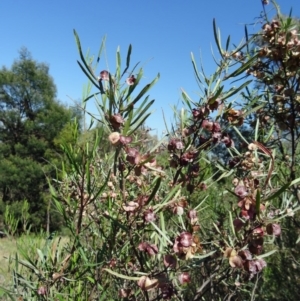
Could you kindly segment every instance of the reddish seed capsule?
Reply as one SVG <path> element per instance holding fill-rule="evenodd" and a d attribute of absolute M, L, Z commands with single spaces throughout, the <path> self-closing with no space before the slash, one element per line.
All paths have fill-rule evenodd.
<path fill-rule="evenodd" d="M 179 282 L 181 285 L 189 283 L 191 280 L 191 278 L 188 272 L 182 272 L 178 277 Z"/>
<path fill-rule="evenodd" d="M 271 235 L 279 236 L 281 233 L 281 228 L 279 224 L 273 223 L 273 224 L 271 223 L 267 225 L 266 229 L 268 234 Z"/>

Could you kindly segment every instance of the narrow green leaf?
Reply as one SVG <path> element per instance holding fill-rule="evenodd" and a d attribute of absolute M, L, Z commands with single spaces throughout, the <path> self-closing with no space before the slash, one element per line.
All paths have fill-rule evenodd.
<path fill-rule="evenodd" d="M 19 268 L 19 256 L 17 252 L 15 255 L 15 271 L 18 272 Z"/>
<path fill-rule="evenodd" d="M 134 117 L 138 116 L 138 114 L 142 111 L 144 107 L 147 103 L 150 96 L 148 96 L 150 95 L 146 96 L 144 100 L 142 102 L 138 107 L 138 108 L 135 109 L 137 110 L 134 110 L 134 114 L 133 115 Z M 125 117 L 127 113 L 125 113 L 124 116 Z"/>
<path fill-rule="evenodd" d="M 276 8 L 277 16 L 280 16 L 281 15 L 280 8 L 278 4 L 275 0 L 271 0 L 272 5 Z"/>
<path fill-rule="evenodd" d="M 244 115 L 245 117 L 253 113 L 254 112 L 255 112 L 261 108 L 265 107 L 265 104 L 260 104 L 262 105 L 259 105 L 246 112 Z"/>
<path fill-rule="evenodd" d="M 226 53 L 228 51 L 230 44 L 230 35 L 229 35 L 226 42 L 226 49 L 225 47 Z"/>
<path fill-rule="evenodd" d="M 153 211 L 157 212 L 160 208 L 165 206 L 168 205 L 169 200 L 171 200 L 175 194 L 174 200 L 175 199 L 176 199 L 179 194 L 180 194 L 181 190 L 179 185 L 175 185 L 172 190 L 168 193 L 162 202 L 158 204 L 153 206 L 155 210 Z M 172 201 L 173 203 L 173 200 Z"/>
<path fill-rule="evenodd" d="M 273 124 L 270 129 L 269 133 L 267 135 L 264 139 L 264 143 L 267 143 L 272 136 L 274 131 L 274 124 Z"/>
<path fill-rule="evenodd" d="M 210 195 L 206 195 L 202 201 L 200 202 L 199 203 L 194 209 L 197 211 L 198 211 L 198 208 L 202 207 L 201 206 L 209 196 Z M 200 209 L 202 210 L 199 210 L 199 212 L 203 210 L 203 208 Z M 203 207 L 205 208 L 208 206 Z"/>
<path fill-rule="evenodd" d="M 165 222 L 165 220 L 163 212 L 161 210 L 160 215 L 160 226 L 163 233 L 166 233 Z M 166 241 L 163 242 L 165 242 L 163 247 L 166 247 L 167 245 Z"/>
<path fill-rule="evenodd" d="M 209 98 L 208 104 L 213 104 L 215 101 L 219 96 L 222 92 L 224 87 L 225 86 L 220 86 L 222 87 L 219 87 L 217 91 L 213 97 L 211 98 Z M 224 95 L 222 98 L 224 97 L 225 99 Z"/>
<path fill-rule="evenodd" d="M 145 114 L 155 101 L 156 100 L 151 100 L 138 116 L 132 121 L 131 126 L 133 125 Z M 134 113 L 135 117 L 137 115 L 135 111 L 135 115 Z"/>
<path fill-rule="evenodd" d="M 191 57 L 192 63 L 196 77 L 200 84 L 201 82 L 202 84 L 201 78 L 200 78 L 196 63 L 194 57 L 193 53 L 191 53 Z"/>
<path fill-rule="evenodd" d="M 116 57 L 116 77 L 117 81 L 120 81 L 121 67 L 121 61 L 120 48 L 119 45 L 117 50 Z"/>
<path fill-rule="evenodd" d="M 280 189 L 270 196 L 263 200 L 264 202 L 269 201 L 277 197 L 287 189 L 290 185 L 290 183 L 286 183 L 288 184 L 283 185 Z"/>
<path fill-rule="evenodd" d="M 121 228 L 125 231 L 127 232 L 129 231 L 127 226 L 123 224 L 120 222 L 119 221 L 119 220 L 111 216 L 106 215 L 105 218 L 106 218 L 114 222 L 117 226 Z"/>
<path fill-rule="evenodd" d="M 240 86 L 237 88 L 233 88 L 229 90 L 226 94 L 224 94 L 223 98 L 227 98 L 226 99 L 234 95 L 250 84 L 253 81 L 251 80 L 248 81 L 244 83 Z"/>
<path fill-rule="evenodd" d="M 100 94 L 100 92 L 97 92 L 87 97 L 82 101 L 85 102 L 86 102 L 92 98 Z"/>
<path fill-rule="evenodd" d="M 107 183 L 109 180 L 111 172 L 111 170 L 109 170 L 108 174 L 105 181 L 98 191 L 94 194 L 94 199 L 98 199 L 97 198 L 107 186 Z"/>
<path fill-rule="evenodd" d="M 126 73 L 128 69 L 130 64 L 130 60 L 132 49 L 132 45 L 130 44 L 128 49 L 126 61 L 126 67 L 123 72 L 121 76 L 121 77 Z"/>
<path fill-rule="evenodd" d="M 139 275 L 143 276 L 147 276 L 148 274 L 148 273 L 137 271 L 133 271 L 133 273 Z"/>
<path fill-rule="evenodd" d="M 260 211 L 261 197 L 260 191 L 258 188 L 256 191 L 256 213 L 259 219 L 260 215 Z"/>
<path fill-rule="evenodd" d="M 214 181 L 217 182 L 221 180 L 222 178 L 226 178 L 229 177 L 233 172 L 234 174 L 234 169 L 230 169 L 232 170 L 224 172 L 221 174 L 222 175 L 218 177 L 217 180 Z"/>
<path fill-rule="evenodd" d="M 221 234 L 221 233 L 217 225 L 213 222 L 214 223 L 212 223 L 218 233 Z"/>
<path fill-rule="evenodd" d="M 39 249 L 37 249 L 37 252 L 39 257 L 41 261 L 42 262 L 46 261 L 45 260 L 43 252 Z"/>
<path fill-rule="evenodd" d="M 82 65 L 78 60 L 77 62 L 79 65 L 81 69 L 89 79 L 93 85 L 99 89 L 99 85 L 97 84 L 96 83 L 93 78 L 92 78 L 88 72 L 86 72 L 86 71 Z"/>
<path fill-rule="evenodd" d="M 98 300 L 101 301 L 108 300 L 107 295 L 105 290 L 104 289 L 101 293 L 101 298 Z M 99 284 L 98 285 L 99 287 Z"/>
<path fill-rule="evenodd" d="M 239 68 L 231 73 L 232 74 L 226 75 L 226 79 L 233 77 L 235 77 L 239 75 L 248 69 L 257 58 L 257 55 L 256 55 L 251 58 Z"/>
<path fill-rule="evenodd" d="M 257 118 L 256 126 L 255 127 L 254 140 L 257 141 L 258 141 L 258 137 L 259 125 L 259 118 Z"/>
<path fill-rule="evenodd" d="M 294 180 L 290 183 L 289 187 L 290 186 L 291 187 L 298 183 L 299 181 L 300 183 L 300 178 L 298 178 Z"/>
<path fill-rule="evenodd" d="M 185 124 L 186 120 L 185 111 L 183 107 L 180 111 L 180 128 L 181 132 L 183 131 Z"/>
<path fill-rule="evenodd" d="M 8 296 L 12 301 L 15 301 L 16 300 L 15 297 L 14 298 L 10 291 L 3 287 L 0 287 L 0 291 L 1 293 L 0 297 Z M 5 300 L 7 299 L 2 299 Z"/>
<path fill-rule="evenodd" d="M 61 215 L 63 215 L 63 208 L 61 203 L 56 197 L 54 198 L 53 198 L 55 205 L 56 208 Z"/>
<path fill-rule="evenodd" d="M 162 111 L 163 118 L 165 129 L 167 133 L 166 137 L 168 135 L 170 135 L 170 131 L 169 131 L 165 116 L 164 112 Z"/>
<path fill-rule="evenodd" d="M 238 129 L 236 126 L 231 127 L 233 128 L 243 141 L 247 144 L 249 144 L 249 143 Z"/>
<path fill-rule="evenodd" d="M 234 236 L 235 235 L 236 237 L 236 233 L 235 228 L 233 222 L 232 214 L 231 211 L 227 211 L 229 212 L 229 219 L 231 230 Z"/>
<path fill-rule="evenodd" d="M 87 63 L 83 54 L 82 51 L 81 45 L 79 37 L 77 33 L 74 28 L 74 30 L 73 30 L 77 46 L 80 56 L 81 60 L 83 63 L 90 76 L 89 77 L 93 78 L 97 80 L 97 79 L 94 74 L 90 67 Z M 86 72 L 85 72 L 86 74 L 88 73 Z"/>
<path fill-rule="evenodd" d="M 130 128 L 130 127 L 134 113 L 134 110 L 133 109 L 126 111 L 126 114 L 124 114 L 124 120 L 126 117 L 126 120 L 124 124 L 124 127 L 122 133 L 123 131 L 123 135 L 126 135 Z"/>
<path fill-rule="evenodd" d="M 33 262 L 32 265 L 29 261 L 25 260 L 19 260 L 19 263 L 24 266 L 31 270 L 32 271 L 36 274 L 39 275 L 40 273 L 38 269 L 33 265 Z"/>
<path fill-rule="evenodd" d="M 211 251 L 211 252 L 201 255 L 194 255 L 193 258 L 198 259 L 203 259 L 208 257 L 214 254 L 216 251 Z"/>
<path fill-rule="evenodd" d="M 140 279 L 140 277 L 127 276 L 127 275 L 120 274 L 107 268 L 103 268 L 102 271 L 105 271 L 119 278 L 127 280 L 131 280 L 136 281 Z"/>
<path fill-rule="evenodd" d="M 149 91 L 158 80 L 160 78 L 160 74 L 158 74 L 153 81 L 145 86 L 142 90 L 136 97 L 132 102 L 127 105 L 127 109 L 126 107 L 123 111 L 127 111 L 128 109 L 129 108 L 133 106 L 139 101 L 141 97 L 143 97 L 145 93 Z"/>
<path fill-rule="evenodd" d="M 245 35 L 246 41 L 247 53 L 249 53 L 249 42 L 248 44 L 249 39 L 247 26 L 245 24 Z"/>
<path fill-rule="evenodd" d="M 81 174 L 80 170 L 75 158 L 76 154 L 74 154 L 72 147 L 73 146 L 67 145 L 62 145 L 62 148 L 67 157 L 68 160 L 73 169 L 75 170 L 77 174 Z"/>
<path fill-rule="evenodd" d="M 225 190 L 229 193 L 233 195 L 234 197 L 238 197 L 237 196 L 234 192 L 227 188 Z"/>
<path fill-rule="evenodd" d="M 156 229 L 158 233 L 160 233 L 163 238 L 167 241 L 168 241 L 168 243 L 172 245 L 173 244 L 171 240 L 167 237 L 166 232 L 163 232 L 155 223 L 151 222 L 152 226 Z"/>
<path fill-rule="evenodd" d="M 88 263 L 89 262 L 88 258 L 87 258 L 85 253 L 83 249 L 81 248 L 83 247 L 79 247 L 78 250 L 81 255 L 82 260 L 83 258 L 84 263 Z"/>
<path fill-rule="evenodd" d="M 18 273 L 14 273 L 16 274 L 15 278 L 16 276 L 16 282 L 18 285 L 25 286 L 23 285 L 22 284 L 22 283 L 26 285 L 28 287 L 33 290 L 36 290 L 36 283 L 31 281 L 28 281 Z"/>
<path fill-rule="evenodd" d="M 182 90 L 182 94 L 181 94 L 184 101 L 187 106 L 189 107 L 190 111 L 192 111 L 191 101 L 193 103 L 192 101 L 186 92 L 182 89 L 180 90 Z"/>
<path fill-rule="evenodd" d="M 213 80 L 213 82 L 215 82 L 214 88 L 213 89 L 211 93 L 213 94 L 217 93 L 215 92 L 220 89 L 220 85 L 222 82 L 222 81 L 219 77 L 216 81 L 216 77 L 214 76 L 212 76 Z M 223 89 L 223 85 L 221 88 Z"/>
<path fill-rule="evenodd" d="M 152 202 L 151 201 L 155 196 L 157 192 L 160 187 L 161 181 L 162 180 L 161 177 L 158 177 L 156 180 L 154 188 L 151 193 L 148 199 L 148 203 Z"/>
<path fill-rule="evenodd" d="M 261 259 L 267 257 L 268 257 L 273 254 L 277 252 L 277 250 L 275 249 L 273 250 L 272 250 L 264 254 L 257 256 L 256 257 L 256 258 Z"/>
<path fill-rule="evenodd" d="M 164 171 L 160 169 L 155 168 L 151 166 L 147 166 L 147 170 L 148 169 L 155 172 L 160 174 L 161 175 L 165 175 L 166 174 L 165 171 Z"/>
<path fill-rule="evenodd" d="M 109 93 L 108 97 L 109 103 L 109 114 L 110 116 L 114 114 L 113 113 L 114 109 L 116 109 L 115 90 L 114 92 L 115 78 L 114 80 L 109 72 Z"/>
<path fill-rule="evenodd" d="M 100 60 L 101 54 L 103 50 L 103 49 L 105 46 L 106 40 L 106 36 L 104 36 L 102 40 L 101 45 L 99 50 L 97 60 L 97 64 Z"/>
<path fill-rule="evenodd" d="M 218 49 L 221 56 L 223 57 L 223 50 L 222 52 L 220 37 L 219 30 L 217 29 L 215 17 L 213 20 L 213 28 L 215 41 Z"/>
<path fill-rule="evenodd" d="M 91 277 L 87 276 L 86 278 L 93 284 L 95 284 L 95 279 Z"/>
<path fill-rule="evenodd" d="M 139 130 L 140 125 L 142 125 L 145 121 L 151 114 L 152 113 L 148 113 L 143 119 L 139 120 L 139 122 L 134 129 L 130 130 L 130 132 L 128 134 L 129 136 L 133 134 L 138 128 Z"/>
<path fill-rule="evenodd" d="M 160 147 L 158 146 L 161 146 L 164 140 L 163 138 L 157 142 L 151 149 L 149 152 L 150 153 L 152 153 Z"/>
<path fill-rule="evenodd" d="M 91 176 L 90 167 L 91 161 L 89 160 L 87 160 L 86 165 L 85 163 L 86 169 L 85 171 L 86 177 L 87 192 L 89 195 L 92 194 Z"/>

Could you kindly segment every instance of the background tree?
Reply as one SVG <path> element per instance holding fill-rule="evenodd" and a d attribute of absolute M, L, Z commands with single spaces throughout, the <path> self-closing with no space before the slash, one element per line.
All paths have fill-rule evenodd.
<path fill-rule="evenodd" d="M 27 199 L 30 205 L 31 221 L 35 226 L 44 223 L 45 209 L 45 197 L 47 193 L 47 185 L 46 176 L 53 176 L 54 169 L 51 164 L 59 157 L 60 149 L 58 143 L 60 135 L 66 135 L 67 124 L 79 113 L 74 110 L 63 105 L 56 100 L 56 88 L 53 80 L 49 74 L 49 67 L 45 64 L 34 61 L 27 49 L 23 48 L 20 52 L 19 60 L 15 61 L 10 70 L 3 66 L 0 72 L 0 198 L 6 204 Z"/>

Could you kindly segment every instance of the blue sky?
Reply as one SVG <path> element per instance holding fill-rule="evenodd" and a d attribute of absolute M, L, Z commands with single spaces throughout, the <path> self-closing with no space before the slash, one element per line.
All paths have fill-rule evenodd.
<path fill-rule="evenodd" d="M 114 72 L 116 48 L 120 46 L 124 63 L 129 43 L 133 45 L 132 64 L 139 61 L 144 68 L 144 84 L 150 82 L 159 71 L 161 78 L 155 87 L 149 92 L 151 99 L 156 99 L 154 106 L 155 111 L 147 123 L 150 127 L 154 129 L 153 134 L 160 133 L 164 128 L 162 109 L 168 122 L 172 120 L 172 111 L 169 106 L 181 107 L 181 87 L 194 99 L 198 98 L 199 89 L 194 79 L 190 56 L 190 52 L 194 53 L 196 60 L 200 61 L 200 53 L 203 60 L 204 66 L 208 74 L 212 73 L 215 67 L 211 54 L 211 44 L 214 48 L 212 21 L 215 17 L 224 41 L 230 33 L 233 42 L 237 43 L 242 39 L 244 31 L 244 24 L 253 23 L 262 10 L 261 0 L 218 0 L 212 1 L 190 0 L 133 0 L 129 1 L 115 0 L 104 1 L 100 0 L 54 0 L 50 1 L 24 0 L 0 0 L 0 66 L 10 67 L 13 62 L 18 56 L 18 50 L 23 46 L 27 47 L 36 61 L 45 62 L 50 66 L 50 73 L 54 79 L 58 91 L 57 98 L 64 103 L 72 104 L 71 99 L 78 100 L 82 97 L 82 89 L 87 80 L 75 61 L 79 58 L 73 34 L 73 28 L 78 32 L 84 53 L 89 49 L 91 54 L 97 54 L 103 36 L 107 35 L 106 54 L 110 70 Z M 300 9 L 299 0 L 277 0 L 283 13 L 288 13 L 293 6 L 293 15 L 300 16 Z M 90 101 L 88 108 L 91 112 L 96 112 L 94 101 Z M 249 27 L 249 31 L 257 31 L 261 28 L 261 24 Z M 103 59 L 99 66 L 98 71 L 108 68 Z M 271 9 L 271 5 L 267 5 L 267 10 Z"/>

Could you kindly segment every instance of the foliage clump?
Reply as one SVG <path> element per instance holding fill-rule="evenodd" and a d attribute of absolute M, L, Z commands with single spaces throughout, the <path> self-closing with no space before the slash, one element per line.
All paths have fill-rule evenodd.
<path fill-rule="evenodd" d="M 62 155 L 60 147 L 56 142 L 62 137 L 64 129 L 73 118 L 80 115 L 74 110 L 66 107 L 56 100 L 56 88 L 52 78 L 49 73 L 49 67 L 45 64 L 34 61 L 27 49 L 23 48 L 20 52 L 19 60 L 15 61 L 10 69 L 3 67 L 0 71 L 0 196 L 4 206 L 10 206 L 16 218 L 21 219 L 21 206 L 14 206 L 13 203 L 28 200 L 30 208 L 30 223 L 36 230 L 46 223 L 46 210 L 49 203 L 47 177 L 54 178 L 56 173 L 54 165 L 58 163 Z"/>

